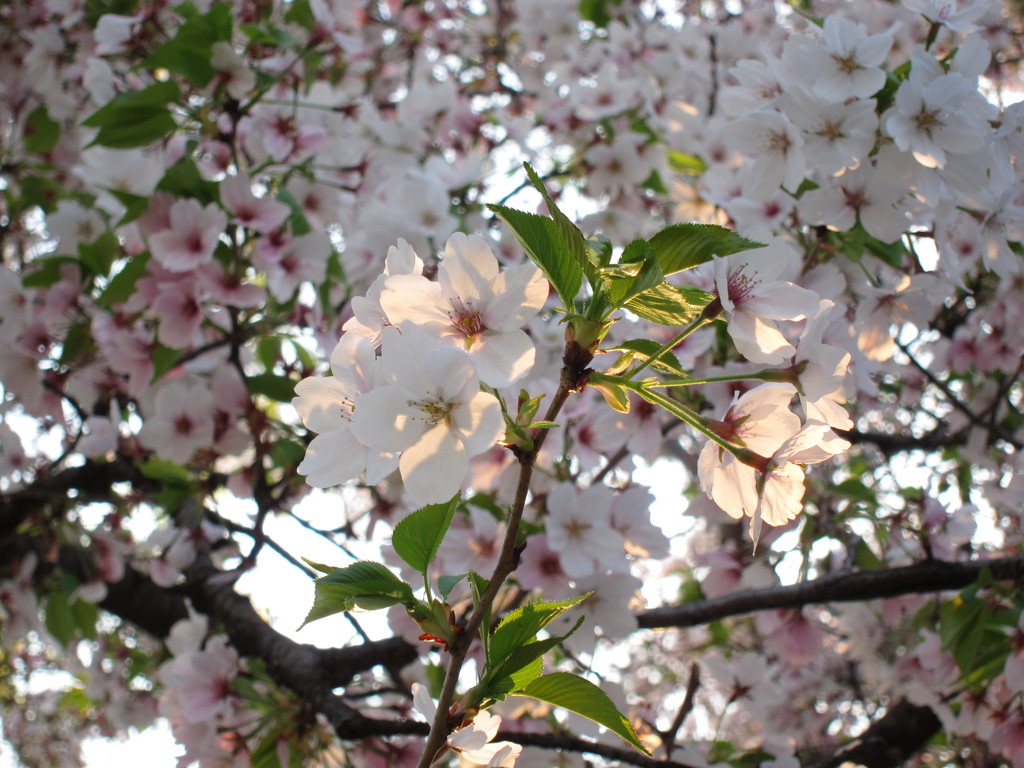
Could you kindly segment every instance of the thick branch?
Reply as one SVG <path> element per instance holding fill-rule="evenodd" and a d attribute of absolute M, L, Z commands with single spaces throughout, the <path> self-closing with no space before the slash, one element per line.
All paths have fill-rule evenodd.
<path fill-rule="evenodd" d="M 327 718 L 340 738 L 354 740 L 369 737 L 427 731 L 413 723 L 371 719 L 345 704 L 332 690 L 350 679 L 357 672 L 378 664 L 410 664 L 417 656 L 415 646 L 395 641 L 385 641 L 370 648 L 363 647 L 350 657 L 342 649 L 326 652 L 311 645 L 298 643 L 280 634 L 262 619 L 247 598 L 235 592 L 232 585 L 217 578 L 223 575 L 206 556 L 200 556 L 188 571 L 185 590 L 197 609 L 223 625 L 233 646 L 242 656 L 260 658 L 266 665 L 267 671 L 276 682 L 291 690 Z"/>
<path fill-rule="evenodd" d="M 890 768 L 901 765 L 925 746 L 932 737 L 941 727 L 941 723 L 931 709 L 901 700 L 887 711 L 881 719 L 875 722 L 861 735 L 826 758 L 805 764 L 807 768 L 837 768 L 842 765 L 854 765 L 866 768 Z"/>
<path fill-rule="evenodd" d="M 133 466 L 119 459 L 112 462 L 87 462 L 80 466 L 68 468 L 54 474 L 40 477 L 29 485 L 0 498 L 0 541 L 15 533 L 19 526 L 48 505 L 57 501 L 68 501 L 68 492 L 74 489 L 76 502 L 91 499 L 109 500 L 111 485 L 120 482 L 142 480 Z"/>
<path fill-rule="evenodd" d="M 916 593 L 928 593 L 962 588 L 976 581 L 986 568 L 995 580 L 1020 581 L 1024 576 L 1024 556 L 966 562 L 927 561 L 910 566 L 872 571 L 836 573 L 798 584 L 746 591 L 685 605 L 659 608 L 641 613 L 637 618 L 640 628 L 690 627 L 733 616 L 773 609 L 801 607 L 805 605 L 869 600 Z"/>
<path fill-rule="evenodd" d="M 495 737 L 495 741 L 510 741 L 526 746 L 532 746 L 547 749 L 597 755 L 631 765 L 639 766 L 643 768 L 695 768 L 690 764 L 649 757 L 636 750 L 607 744 L 592 742 L 567 734 L 510 732 L 500 731 Z"/>

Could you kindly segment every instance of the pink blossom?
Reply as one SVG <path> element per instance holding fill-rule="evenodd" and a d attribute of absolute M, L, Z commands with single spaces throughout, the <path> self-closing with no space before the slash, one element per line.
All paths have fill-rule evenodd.
<path fill-rule="evenodd" d="M 203 207 L 194 199 L 178 200 L 171 206 L 169 214 L 169 227 L 150 236 L 149 240 L 151 252 L 156 260 L 169 270 L 175 272 L 185 272 L 207 263 L 211 260 L 221 234 L 226 228 L 227 218 L 223 211 L 213 204 Z"/>
<path fill-rule="evenodd" d="M 179 463 L 188 462 L 197 449 L 212 444 L 214 436 L 214 423 L 213 419 L 214 403 L 211 391 L 201 382 L 190 383 L 180 378 L 163 382 L 155 396 L 152 411 L 148 413 L 139 436 L 143 446 L 154 451 L 163 458 Z"/>
<path fill-rule="evenodd" d="M 728 330 L 737 348 L 752 363 L 778 364 L 792 356 L 795 350 L 778 329 L 775 320 L 799 320 L 816 312 L 819 299 L 815 293 L 788 282 L 775 279 L 784 265 L 780 258 L 755 251 L 750 254 L 714 259 L 715 283 L 728 323 Z"/>
<path fill-rule="evenodd" d="M 239 223 L 264 234 L 268 234 L 280 228 L 291 212 L 287 205 L 266 197 L 259 198 L 254 195 L 248 174 L 243 172 L 236 175 L 226 177 L 220 184 L 221 202 Z"/>

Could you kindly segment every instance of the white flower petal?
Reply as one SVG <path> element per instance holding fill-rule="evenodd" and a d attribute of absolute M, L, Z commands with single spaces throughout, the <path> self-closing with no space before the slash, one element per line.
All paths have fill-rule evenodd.
<path fill-rule="evenodd" d="M 468 471 L 468 459 L 465 448 L 444 423 L 440 423 L 426 431 L 417 442 L 402 453 L 398 464 L 407 491 L 417 504 L 424 505 L 446 501 L 459 491 Z"/>

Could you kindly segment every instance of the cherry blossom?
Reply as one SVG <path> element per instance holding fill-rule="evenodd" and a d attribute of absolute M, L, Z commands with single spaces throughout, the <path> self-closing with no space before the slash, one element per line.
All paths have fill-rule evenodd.
<path fill-rule="evenodd" d="M 795 73 L 814 74 L 812 89 L 815 95 L 830 102 L 841 103 L 851 99 L 866 99 L 878 92 L 885 83 L 886 76 L 882 66 L 893 43 L 893 36 L 888 33 L 869 35 L 865 26 L 839 16 L 829 16 L 823 21 L 823 44 L 805 43 L 788 47 L 787 51 L 792 57 L 790 64 Z"/>
<path fill-rule="evenodd" d="M 836 436 L 828 425 L 820 422 L 809 421 L 797 433 L 786 439 L 770 457 L 763 475 L 758 485 L 758 501 L 751 520 L 751 535 L 755 542 L 759 538 L 762 521 L 774 526 L 783 525 L 797 516 L 802 509 L 802 501 L 804 493 L 804 471 L 800 466 L 822 462 L 849 449 L 851 443 Z"/>
<path fill-rule="evenodd" d="M 480 391 L 479 378 L 468 354 L 460 349 L 436 346 L 426 332 L 414 325 L 387 328 L 382 333 L 381 385 L 355 398 L 351 431 L 361 443 L 374 450 L 400 453 L 399 468 L 408 493 L 421 505 L 445 501 L 458 491 L 468 471 L 470 458 L 489 449 L 503 433 L 504 426 L 499 403 L 493 395 Z"/>
<path fill-rule="evenodd" d="M 448 738 L 448 748 L 460 755 L 468 763 L 489 768 L 512 768 L 522 750 L 522 746 L 509 742 L 492 742 L 501 725 L 502 718 L 485 710 L 478 713 L 469 724 L 457 729 Z M 414 703 L 418 712 L 430 721 L 435 717 L 437 707 L 426 688 L 415 682 L 412 687 Z"/>
<path fill-rule="evenodd" d="M 212 204 L 201 206 L 196 200 L 177 200 L 170 208 L 167 228 L 150 236 L 150 246 L 153 256 L 167 269 L 174 272 L 184 272 L 192 270 L 209 262 L 227 222 L 224 212 Z"/>
<path fill-rule="evenodd" d="M 560 484 L 548 495 L 545 525 L 548 545 L 559 553 L 562 569 L 571 577 L 582 577 L 607 570 L 625 570 L 624 543 L 621 535 L 611 527 L 611 492 L 603 486 L 594 486 L 578 493 L 570 485 Z"/>
<path fill-rule="evenodd" d="M 795 350 L 778 329 L 775 320 L 800 320 L 817 310 L 818 297 L 812 292 L 788 282 L 775 279 L 783 267 L 781 260 L 764 253 L 755 252 L 754 256 L 747 258 L 716 258 L 714 263 L 715 285 L 728 321 L 729 333 L 741 353 L 752 362 L 777 364 L 794 354 Z"/>
<path fill-rule="evenodd" d="M 152 413 L 146 421 L 139 436 L 142 445 L 154 451 L 163 458 L 180 463 L 189 461 L 197 449 L 212 444 L 214 436 L 213 412 L 214 404 L 211 392 L 199 382 L 188 382 L 182 378 L 165 382 L 154 396 Z"/>
<path fill-rule="evenodd" d="M 790 383 L 768 383 L 760 386 L 736 398 L 722 421 L 711 425 L 712 430 L 723 439 L 763 456 L 770 456 L 800 429 L 800 419 L 788 409 L 796 390 Z M 734 518 L 753 517 L 759 504 L 755 468 L 741 462 L 731 453 L 710 440 L 701 451 L 698 462 L 698 469 L 702 490 L 720 507 Z"/>
<path fill-rule="evenodd" d="M 436 284 L 414 274 L 394 276 L 388 279 L 380 296 L 380 304 L 392 324 L 413 323 L 466 350 L 476 366 L 481 380 L 490 386 L 503 387 L 520 378 L 528 372 L 534 361 L 534 346 L 521 328 L 542 307 L 548 296 L 548 285 L 537 268 L 529 264 L 499 271 L 498 261 L 481 237 L 455 234 L 448 241 Z"/>
<path fill-rule="evenodd" d="M 307 476 L 307 482 L 314 487 L 325 488 L 356 478 L 365 471 L 369 482 L 378 482 L 395 469 L 396 463 L 392 456 L 369 451 L 353 434 L 352 425 L 356 398 L 372 390 L 376 383 L 376 359 L 372 345 L 365 338 L 347 333 L 337 344 L 331 356 L 332 376 L 306 378 L 296 386 L 293 404 L 307 427 L 318 434 L 310 444 L 297 471 Z"/>

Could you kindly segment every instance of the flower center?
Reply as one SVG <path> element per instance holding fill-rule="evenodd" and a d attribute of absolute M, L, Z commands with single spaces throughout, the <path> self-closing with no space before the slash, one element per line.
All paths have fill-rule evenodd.
<path fill-rule="evenodd" d="M 418 402 L 410 401 L 409 405 L 414 407 L 422 411 L 424 415 L 423 420 L 430 424 L 436 424 L 449 421 L 452 408 L 452 404 L 439 401 L 422 401 Z"/>
<path fill-rule="evenodd" d="M 747 265 L 745 265 L 729 276 L 728 282 L 728 297 L 733 304 L 738 305 L 742 303 L 748 299 L 755 289 L 759 281 L 743 273 Z"/>
<path fill-rule="evenodd" d="M 449 313 L 449 315 L 454 326 L 468 341 L 480 334 L 485 330 L 485 326 L 481 317 L 480 312 L 471 306 L 461 306 Z"/>

